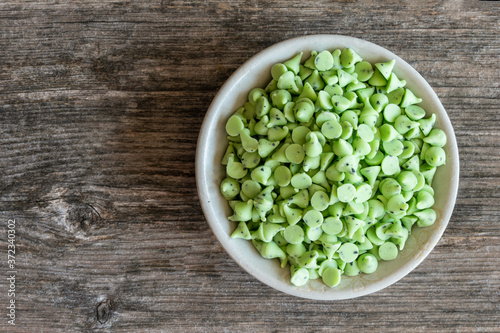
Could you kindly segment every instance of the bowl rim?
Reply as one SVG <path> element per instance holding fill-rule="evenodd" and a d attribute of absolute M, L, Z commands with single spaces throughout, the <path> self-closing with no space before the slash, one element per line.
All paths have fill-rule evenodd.
<path fill-rule="evenodd" d="M 459 158 L 456 137 L 448 115 L 437 95 L 427 81 L 410 65 L 400 57 L 383 47 L 363 39 L 340 35 L 316 34 L 302 36 L 284 40 L 270 46 L 255 54 L 229 76 L 214 97 L 205 115 L 199 134 L 197 143 L 195 163 L 196 184 L 200 203 L 206 219 L 216 237 L 225 250 L 239 266 L 263 283 L 282 292 L 299 297 L 318 300 L 337 300 L 355 298 L 376 292 L 389 286 L 400 280 L 418 266 L 435 247 L 445 230 L 452 215 L 458 191 L 459 179 Z M 215 212 L 210 200 L 206 178 L 204 174 L 207 164 L 208 138 L 210 130 L 217 120 L 219 115 L 217 110 L 221 108 L 226 92 L 243 80 L 246 74 L 260 69 L 267 56 L 291 45 L 297 45 L 297 52 L 306 45 L 313 45 L 317 43 L 324 43 L 329 41 L 357 49 L 349 45 L 355 45 L 372 48 L 377 54 L 381 54 L 383 58 L 395 59 L 397 67 L 414 76 L 425 93 L 427 99 L 431 98 L 436 110 L 432 111 L 437 114 L 440 119 L 440 128 L 447 133 L 448 141 L 447 145 L 448 155 L 451 159 L 448 163 L 452 163 L 450 178 L 450 186 L 449 197 L 442 211 L 440 224 L 430 237 L 424 248 L 418 256 L 407 262 L 393 273 L 359 290 L 337 290 L 333 288 L 326 292 L 314 291 L 303 291 L 285 281 L 281 283 L 254 272 L 248 264 L 236 253 L 230 250 L 228 235 L 219 228 L 217 222 L 220 217 Z M 306 50 L 311 51 L 315 48 L 306 46 Z"/>

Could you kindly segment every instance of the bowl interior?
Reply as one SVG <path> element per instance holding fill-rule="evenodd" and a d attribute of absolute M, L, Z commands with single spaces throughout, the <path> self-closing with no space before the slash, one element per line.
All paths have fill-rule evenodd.
<path fill-rule="evenodd" d="M 386 49 L 372 43 L 351 37 L 332 35 L 314 35 L 296 38 L 282 42 L 268 48 L 251 58 L 232 75 L 222 87 L 214 99 L 206 115 L 199 136 L 196 159 L 196 175 L 200 201 L 209 225 L 225 249 L 236 262 L 249 273 L 267 285 L 292 295 L 306 298 L 328 300 L 352 298 L 371 293 L 386 287 L 405 276 L 427 256 L 438 241 L 447 225 L 454 207 L 458 186 L 458 175 L 459 165 L 457 144 L 451 123 L 437 96 L 430 86 L 413 68 L 400 58 Z M 285 61 L 300 51 L 304 52 L 303 60 L 314 50 L 331 50 L 348 47 L 353 48 L 363 59 L 373 63 L 397 59 L 394 71 L 398 77 L 407 81 L 407 87 L 424 100 L 419 105 L 425 109 L 428 117 L 433 112 L 438 116 L 436 127 L 443 129 L 449 138 L 445 149 L 447 156 L 447 164 L 438 168 L 433 184 L 435 191 L 435 209 L 438 217 L 434 225 L 426 228 L 414 228 L 403 250 L 394 261 L 381 261 L 376 272 L 369 275 L 364 274 L 354 277 L 343 276 L 340 285 L 334 288 L 330 288 L 323 284 L 321 279 L 313 280 L 301 287 L 296 287 L 289 282 L 289 268 L 281 269 L 278 260 L 269 260 L 262 258 L 249 241 L 229 238 L 236 224 L 227 220 L 227 216 L 232 214 L 228 204 L 219 192 L 219 185 L 224 177 L 225 170 L 220 162 L 227 146 L 225 124 L 230 115 L 245 102 L 250 89 L 254 87 L 265 87 L 271 78 L 269 71 L 274 63 Z"/>

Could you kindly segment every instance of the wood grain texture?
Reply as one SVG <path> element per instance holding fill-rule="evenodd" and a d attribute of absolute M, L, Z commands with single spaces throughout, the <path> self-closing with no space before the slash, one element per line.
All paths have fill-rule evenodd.
<path fill-rule="evenodd" d="M 500 7 L 496 1 L 421 1 L 399 0 L 382 1 L 288 1 L 74 0 L 5 0 L 0 3 L 0 219 L 1 223 L 0 332 L 329 332 L 333 331 L 418 332 L 500 332 L 500 62 Z M 288 38 L 315 33 L 342 34 L 366 39 L 385 47 L 404 58 L 425 77 L 438 94 L 453 123 L 459 145 L 461 169 L 459 195 L 453 216 L 438 246 L 420 266 L 399 282 L 381 292 L 353 300 L 326 302 L 299 299 L 271 289 L 246 273 L 225 253 L 208 227 L 198 201 L 194 171 L 197 136 L 206 111 L 216 92 L 233 71 L 254 54 L 275 43 Z M 7 326 L 7 269 L 4 264 L 7 251 L 7 220 L 16 219 L 17 244 L 16 327 Z"/>

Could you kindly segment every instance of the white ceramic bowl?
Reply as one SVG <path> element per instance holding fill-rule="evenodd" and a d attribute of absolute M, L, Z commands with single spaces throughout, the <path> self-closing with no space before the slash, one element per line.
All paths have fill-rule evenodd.
<path fill-rule="evenodd" d="M 200 201 L 207 220 L 214 233 L 226 251 L 246 271 L 262 282 L 276 289 L 289 294 L 310 299 L 331 300 L 354 298 L 378 291 L 396 282 L 415 268 L 431 251 L 442 235 L 451 216 L 457 195 L 459 175 L 459 163 L 457 143 L 451 123 L 446 112 L 435 93 L 422 76 L 403 60 L 384 48 L 369 42 L 356 38 L 334 35 L 312 35 L 287 40 L 274 45 L 255 55 L 240 67 L 225 83 L 215 97 L 206 114 L 199 136 L 196 157 L 196 177 Z M 250 89 L 254 87 L 265 87 L 271 78 L 270 69 L 273 64 L 287 60 L 300 51 L 304 52 L 303 60 L 314 50 L 320 50 L 352 47 L 363 59 L 373 63 L 397 59 L 394 71 L 398 77 L 407 80 L 407 87 L 424 100 L 420 105 L 429 113 L 436 113 L 438 118 L 436 126 L 446 132 L 448 140 L 445 150 L 447 155 L 447 164 L 438 168 L 433 184 L 435 191 L 435 209 L 438 217 L 434 225 L 426 228 L 414 228 L 404 249 L 394 261 L 380 262 L 376 272 L 369 275 L 364 274 L 354 277 L 342 276 L 342 282 L 336 288 L 328 288 L 320 279 L 314 280 L 301 287 L 296 287 L 289 282 L 290 276 L 289 268 L 280 268 L 278 259 L 270 260 L 262 258 L 249 241 L 229 238 L 236 224 L 227 220 L 231 212 L 227 202 L 220 193 L 219 186 L 224 176 L 225 170 L 220 162 L 227 146 L 225 124 L 230 115 L 245 102 Z"/>

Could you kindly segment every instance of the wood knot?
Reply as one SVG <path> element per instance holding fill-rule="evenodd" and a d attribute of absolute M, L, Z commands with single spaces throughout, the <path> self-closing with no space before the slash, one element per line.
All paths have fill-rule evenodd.
<path fill-rule="evenodd" d="M 84 231 L 88 231 L 92 226 L 99 224 L 102 219 L 99 213 L 92 205 L 79 203 L 73 206 L 68 209 L 67 214 L 69 224 L 77 229 L 80 229 Z"/>
<path fill-rule="evenodd" d="M 98 304 L 96 308 L 96 315 L 97 321 L 101 324 L 103 324 L 107 322 L 110 318 L 112 314 L 111 300 L 107 299 Z"/>

